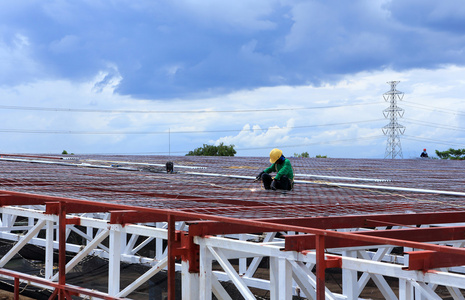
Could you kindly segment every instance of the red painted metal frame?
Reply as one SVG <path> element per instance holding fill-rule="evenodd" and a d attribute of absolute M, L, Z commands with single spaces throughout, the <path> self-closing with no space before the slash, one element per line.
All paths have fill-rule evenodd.
<path fill-rule="evenodd" d="M 14 277 L 14 300 L 19 300 L 19 292 L 20 282 L 18 277 Z"/>
<path fill-rule="evenodd" d="M 46 212 L 59 215 L 59 284 L 55 286 L 57 294 L 67 298 L 68 292 L 73 290 L 67 288 L 65 274 L 60 271 L 65 269 L 65 235 L 67 222 L 66 213 L 77 212 L 112 212 L 111 222 L 119 224 L 168 221 L 168 272 L 169 300 L 174 299 L 174 265 L 176 257 L 181 255 L 185 259 L 192 259 L 198 252 L 193 243 L 181 242 L 183 234 L 174 232 L 174 221 L 211 220 L 191 222 L 189 232 L 184 234 L 187 241 L 191 240 L 195 235 L 203 236 L 208 234 L 229 232 L 241 230 L 248 230 L 245 232 L 268 232 L 291 231 L 300 232 L 314 235 L 316 253 L 317 271 L 317 299 L 324 299 L 324 272 L 327 267 L 336 265 L 331 259 L 325 260 L 324 252 L 330 241 L 339 240 L 341 244 L 347 245 L 354 242 L 401 246 L 427 250 L 437 253 L 452 255 L 461 258 L 465 257 L 465 249 L 429 244 L 402 239 L 397 236 L 379 236 L 350 232 L 339 232 L 311 227 L 316 225 L 312 218 L 288 220 L 256 220 L 242 219 L 174 210 L 139 207 L 111 204 L 66 198 L 16 193 L 1 190 L 0 205 L 18 205 L 47 204 Z M 354 225 L 353 221 L 357 219 L 361 226 L 372 226 L 381 222 L 417 224 L 420 220 L 425 221 L 426 215 L 418 216 L 406 214 L 402 216 L 388 215 L 356 216 L 341 218 L 326 218 L 327 227 L 341 226 L 350 219 L 350 224 Z M 443 214 L 441 217 L 435 218 L 429 215 L 428 223 L 435 222 L 445 222 L 448 217 L 448 221 L 463 220 L 465 212 Z M 320 225 L 325 223 L 325 218 L 317 218 Z M 437 256 L 434 254 L 421 259 L 428 260 Z M 301 250 L 308 247 L 292 248 L 289 250 Z M 422 266 L 430 266 L 434 264 L 424 262 Z M 412 261 L 420 261 L 414 257 Z M 303 235 L 303 239 L 310 238 Z M 406 238 L 402 233 L 401 237 Z"/>
<path fill-rule="evenodd" d="M 321 300 L 325 299 L 325 273 L 326 267 L 324 251 L 325 252 L 325 235 L 317 235 L 316 238 L 316 292 L 317 300 Z"/>
<path fill-rule="evenodd" d="M 397 226 L 414 226 L 424 224 L 456 223 L 465 222 L 465 211 L 458 211 L 454 212 L 423 213 L 411 214 L 384 214 L 358 215 L 321 217 L 269 219 L 253 219 L 257 222 L 271 223 L 312 228 L 325 229 L 359 228 L 364 227 Z M 216 221 L 197 221 L 188 223 L 198 236 L 221 234 L 234 234 L 256 232 L 266 228 L 260 228 L 256 226 L 241 225 L 215 222 Z"/>
<path fill-rule="evenodd" d="M 167 264 L 168 270 L 168 278 L 167 282 L 168 288 L 168 300 L 175 300 L 175 261 L 176 257 L 174 252 L 175 252 L 176 243 L 175 238 L 175 225 L 176 219 L 174 215 L 169 215 L 168 218 L 168 266 Z"/>
<path fill-rule="evenodd" d="M 58 261 L 59 266 L 58 270 L 59 274 L 59 279 L 58 281 L 60 286 L 65 286 L 66 282 L 66 271 L 65 273 L 66 267 L 66 202 L 60 202 L 59 207 L 59 230 L 58 234 L 59 244 L 59 263 Z M 67 299 L 65 294 L 66 290 L 64 289 L 55 290 L 55 292 L 58 292 L 58 299 Z"/>
<path fill-rule="evenodd" d="M 0 206 L 46 204 L 46 213 L 60 216 L 59 228 L 62 233 L 67 224 L 79 224 L 79 219 L 64 215 L 64 207 L 67 214 L 85 212 L 111 212 L 110 224 L 123 224 L 151 222 L 190 221 L 189 232 L 177 232 L 169 225 L 169 258 L 188 260 L 191 272 L 198 272 L 198 245 L 193 243 L 194 236 L 205 236 L 218 234 L 281 231 L 304 232 L 312 236 L 314 247 L 297 243 L 308 243 L 308 237 L 286 237 L 286 247 L 299 251 L 311 247 L 317 250 L 317 275 L 319 299 L 324 299 L 324 283 L 321 279 L 325 268 L 340 266 L 340 260 L 331 255 L 324 255 L 324 248 L 340 245 L 390 244 L 427 250 L 412 253 L 409 257 L 411 263 L 408 268 L 432 268 L 436 260 L 441 266 L 445 257 L 452 257 L 459 261 L 463 258 L 463 249 L 425 244 L 426 239 L 416 240 L 406 237 L 406 230 L 401 230 L 397 236 L 391 231 L 385 235 L 379 232 L 375 235 L 356 233 L 339 233 L 325 229 L 391 226 L 412 226 L 412 233 L 428 232 L 414 227 L 420 224 L 452 223 L 465 222 L 465 202 L 463 197 L 451 197 L 439 195 L 425 195 L 421 193 L 387 193 L 371 190 L 330 187 L 323 184 L 299 185 L 287 196 L 271 192 L 261 191 L 258 183 L 225 178 L 202 178 L 179 174 L 155 174 L 148 172 L 116 172 L 110 169 L 103 170 L 65 166 L 9 162 L 1 165 L 0 186 L 29 193 L 60 194 L 64 198 L 0 191 Z M 380 178 L 395 181 L 394 185 L 399 187 L 437 189 L 463 192 L 463 166 L 460 162 L 433 160 L 384 160 L 308 159 L 292 158 L 293 166 L 298 173 L 321 175 Z M 175 161 L 181 165 L 193 165 L 208 166 L 208 172 L 255 176 L 267 160 L 262 158 L 177 157 Z M 106 156 L 99 159 L 112 160 L 127 160 L 143 162 L 166 162 L 174 157 L 148 156 L 125 157 L 119 156 L 110 157 Z M 25 155 L 10 155 L 23 157 L 58 160 L 61 156 Z M 93 199 L 100 202 L 73 200 L 73 198 Z M 459 238 L 459 233 L 445 232 Z M 298 244 L 290 247 L 291 240 Z M 120 205 L 108 203 L 119 201 Z M 392 185 L 382 182 L 377 185 Z"/>
<path fill-rule="evenodd" d="M 402 269 L 409 270 L 420 270 L 427 271 L 431 269 L 441 268 L 452 267 L 460 265 L 465 265 L 465 257 L 461 255 L 450 254 L 446 255 L 442 253 L 434 251 L 414 251 L 405 253 L 408 254 L 407 262 L 408 266 Z"/>
<path fill-rule="evenodd" d="M 443 227 L 425 228 L 407 229 L 385 230 L 361 231 L 352 232 L 355 234 L 369 236 L 374 236 L 384 238 L 389 238 L 399 240 L 421 242 L 448 241 L 461 240 L 465 240 L 465 226 L 457 226 L 453 227 Z M 289 235 L 285 237 L 285 251 L 302 251 L 312 249 L 316 249 L 316 239 L 315 235 Z M 377 245 L 372 243 L 363 241 L 349 240 L 333 237 L 327 237 L 326 242 L 326 247 L 329 248 L 351 247 Z"/>

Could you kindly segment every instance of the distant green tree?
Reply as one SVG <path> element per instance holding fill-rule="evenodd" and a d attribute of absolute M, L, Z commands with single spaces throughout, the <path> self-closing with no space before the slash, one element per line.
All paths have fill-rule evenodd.
<path fill-rule="evenodd" d="M 304 152 L 300 154 L 294 153 L 294 157 L 301 158 L 307 158 L 309 157 L 309 153 L 308 152 Z"/>
<path fill-rule="evenodd" d="M 235 149 L 234 150 L 234 145 L 224 145 L 224 143 L 221 143 L 217 146 L 204 144 L 202 147 L 197 148 L 192 151 L 190 151 L 185 155 L 188 156 L 233 156 L 237 153 Z"/>
<path fill-rule="evenodd" d="M 327 158 L 327 156 L 325 155 L 316 155 L 316 158 Z"/>
<path fill-rule="evenodd" d="M 68 154 L 69 153 L 65 150 L 63 150 L 62 153 L 64 155 Z"/>
<path fill-rule="evenodd" d="M 441 151 L 435 150 L 437 156 L 441 159 L 461 160 L 465 160 L 465 149 L 454 149 L 450 148 L 450 149 L 445 151 Z"/>

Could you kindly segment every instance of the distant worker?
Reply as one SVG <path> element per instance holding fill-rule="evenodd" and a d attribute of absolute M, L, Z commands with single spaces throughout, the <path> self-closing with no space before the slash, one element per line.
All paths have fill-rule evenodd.
<path fill-rule="evenodd" d="M 423 149 L 423 151 L 420 156 L 420 157 L 424 158 L 428 158 L 428 153 L 427 155 L 426 149 Z"/>
<path fill-rule="evenodd" d="M 293 187 L 294 175 L 290 160 L 285 158 L 281 150 L 274 148 L 270 153 L 270 160 L 271 166 L 261 172 L 255 179 L 262 181 L 265 189 L 268 190 L 270 189 L 275 190 L 279 189 L 282 190 L 291 190 Z M 276 172 L 275 176 L 273 179 L 269 173 Z"/>

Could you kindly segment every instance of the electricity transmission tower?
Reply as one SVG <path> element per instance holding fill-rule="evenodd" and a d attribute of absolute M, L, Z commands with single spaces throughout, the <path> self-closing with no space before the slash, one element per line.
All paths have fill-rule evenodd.
<path fill-rule="evenodd" d="M 385 154 L 385 158 L 390 158 L 394 159 L 397 157 L 403 158 L 401 143 L 400 139 L 400 135 L 403 135 L 405 131 L 405 127 L 397 122 L 398 118 L 402 118 L 404 114 L 404 109 L 397 106 L 397 100 L 403 100 L 404 93 L 396 90 L 396 86 L 400 81 L 390 81 L 386 83 L 391 85 L 391 90 L 383 94 L 383 97 L 385 100 L 390 102 L 390 106 L 383 111 L 384 116 L 390 120 L 389 124 L 386 125 L 382 128 L 384 135 L 388 135 Z"/>

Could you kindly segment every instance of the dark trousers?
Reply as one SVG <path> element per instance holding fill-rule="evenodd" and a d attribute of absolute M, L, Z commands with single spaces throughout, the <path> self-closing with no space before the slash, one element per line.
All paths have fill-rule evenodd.
<path fill-rule="evenodd" d="M 282 176 L 276 183 L 276 189 L 287 190 L 291 190 L 292 188 L 292 184 L 290 180 L 287 176 Z M 273 180 L 270 174 L 264 173 L 261 178 L 263 182 L 264 188 L 268 190 L 271 189 L 271 184 Z"/>

